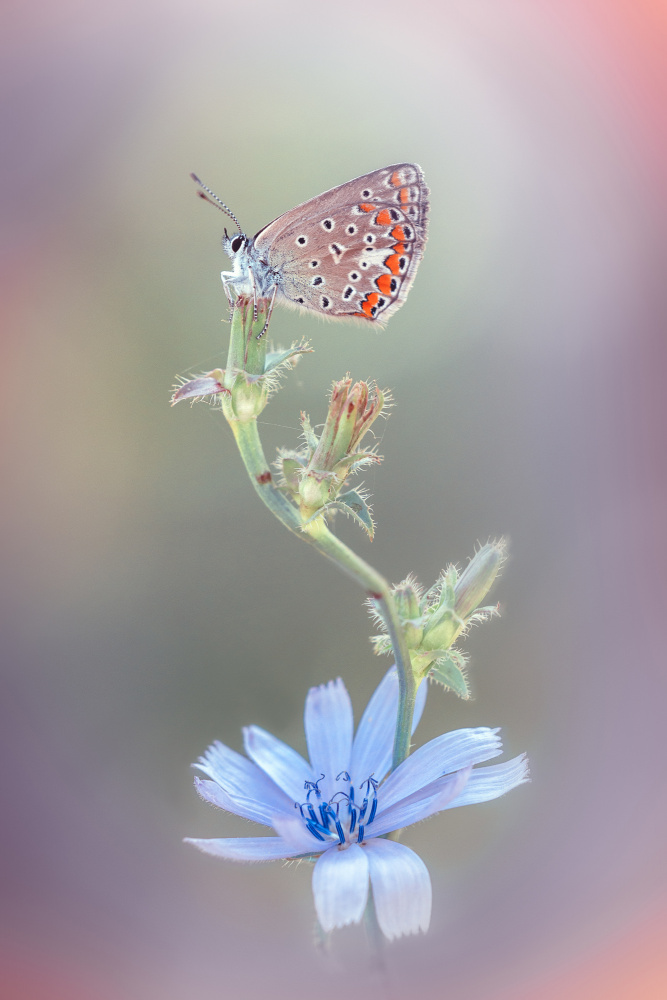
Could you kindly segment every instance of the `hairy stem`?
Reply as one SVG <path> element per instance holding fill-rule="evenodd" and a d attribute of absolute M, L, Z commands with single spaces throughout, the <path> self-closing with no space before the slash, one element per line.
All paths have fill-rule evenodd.
<path fill-rule="evenodd" d="M 416 686 L 409 653 L 389 584 L 380 574 L 336 537 L 329 529 L 323 516 L 304 525 L 297 508 L 275 484 L 260 440 L 257 423 L 257 408 L 252 405 L 261 390 L 256 380 L 264 371 L 266 353 L 265 324 L 270 308 L 269 300 L 258 300 L 256 317 L 253 301 L 247 296 L 239 296 L 234 303 L 229 351 L 225 379 L 227 391 L 221 398 L 223 412 L 231 427 L 241 456 L 254 488 L 264 503 L 285 527 L 309 543 L 359 584 L 376 604 L 386 625 L 393 650 L 399 678 L 399 704 L 393 752 L 392 770 L 408 757 L 415 702 Z"/>
<path fill-rule="evenodd" d="M 409 655 L 395 607 L 389 584 L 385 578 L 333 534 L 321 517 L 302 527 L 298 510 L 275 485 L 260 441 L 256 418 L 247 421 L 229 420 L 242 459 L 255 490 L 263 502 L 286 528 L 310 544 L 358 583 L 377 604 L 387 627 L 394 654 L 399 680 L 399 708 L 393 753 L 392 770 L 408 756 L 416 692 L 416 686 Z"/>

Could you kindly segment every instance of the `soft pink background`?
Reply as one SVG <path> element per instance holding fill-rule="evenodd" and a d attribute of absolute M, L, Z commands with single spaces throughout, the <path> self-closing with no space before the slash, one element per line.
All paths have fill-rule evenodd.
<path fill-rule="evenodd" d="M 309 3 L 141 1 L 111 4 L 74 2 L 5 4 L 2 17 L 3 508 L 1 997 L 5 1000 L 158 1000 L 359 995 L 375 990 L 357 932 L 338 935 L 330 965 L 311 948 L 312 906 L 307 867 L 224 865 L 182 847 L 181 837 L 248 833 L 246 825 L 207 809 L 193 793 L 189 763 L 217 736 L 239 749 L 241 725 L 256 721 L 302 748 L 301 713 L 307 686 L 342 674 L 359 713 L 385 667 L 371 657 L 360 593 L 277 526 L 255 500 L 222 419 L 207 407 L 168 409 L 172 376 L 219 365 L 225 336 L 220 217 L 197 201 L 187 173 L 194 169 L 225 199 L 251 232 L 307 197 L 365 171 L 405 158 L 421 162 L 432 190 L 431 239 L 410 300 L 382 334 L 280 312 L 271 326 L 276 340 L 310 336 L 315 347 L 264 416 L 267 447 L 296 444 L 299 409 L 321 421 L 327 384 L 347 371 L 392 386 L 397 406 L 382 435 L 386 464 L 368 478 L 380 527 L 372 547 L 347 523 L 337 529 L 394 581 L 412 571 L 429 584 L 449 560 L 465 561 L 476 541 L 507 532 L 513 555 L 497 591 L 505 616 L 470 637 L 476 700 L 465 704 L 433 691 L 419 739 L 459 725 L 502 725 L 509 754 L 529 751 L 534 781 L 499 802 L 445 814 L 405 835 L 432 870 L 435 902 L 430 935 L 401 942 L 387 956 L 394 994 L 453 1000 L 661 1000 L 667 993 L 665 851 L 665 422 L 664 231 L 665 187 L 665 7 L 645 0 Z"/>

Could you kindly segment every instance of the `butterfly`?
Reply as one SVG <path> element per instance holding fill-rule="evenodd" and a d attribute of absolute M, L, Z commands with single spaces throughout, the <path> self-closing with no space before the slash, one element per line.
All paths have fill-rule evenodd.
<path fill-rule="evenodd" d="M 230 237 L 225 228 L 222 244 L 234 268 L 220 275 L 231 303 L 235 294 L 270 299 L 269 316 L 275 301 L 332 318 L 355 318 L 382 326 L 405 301 L 414 279 L 427 237 L 428 192 L 420 166 L 404 162 L 375 170 L 331 189 L 291 209 L 260 230 L 254 237 L 247 237 L 231 210 L 192 173 L 191 177 L 200 185 L 199 195 L 225 211 L 240 230 Z"/>

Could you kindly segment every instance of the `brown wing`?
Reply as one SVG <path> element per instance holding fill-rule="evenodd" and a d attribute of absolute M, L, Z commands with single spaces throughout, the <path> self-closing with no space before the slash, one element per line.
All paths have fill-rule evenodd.
<path fill-rule="evenodd" d="M 270 224 L 255 237 L 256 250 L 281 277 L 280 294 L 290 303 L 333 317 L 356 317 L 383 324 L 403 303 L 412 284 L 426 239 L 428 202 L 428 192 L 421 169 L 415 164 L 398 164 L 377 170 L 332 189 L 296 207 Z"/>

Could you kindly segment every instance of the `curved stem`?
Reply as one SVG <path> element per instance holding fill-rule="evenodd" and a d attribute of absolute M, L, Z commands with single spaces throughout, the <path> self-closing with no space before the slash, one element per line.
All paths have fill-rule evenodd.
<path fill-rule="evenodd" d="M 386 625 L 393 649 L 399 680 L 399 706 L 393 753 L 392 770 L 409 755 L 410 740 L 416 693 L 416 685 L 409 655 L 389 584 L 386 579 L 347 546 L 328 529 L 323 517 L 303 526 L 297 509 L 275 485 L 260 441 L 256 419 L 242 421 L 229 419 L 240 454 L 255 490 L 263 502 L 285 527 L 309 543 L 359 584 L 378 605 Z"/>

